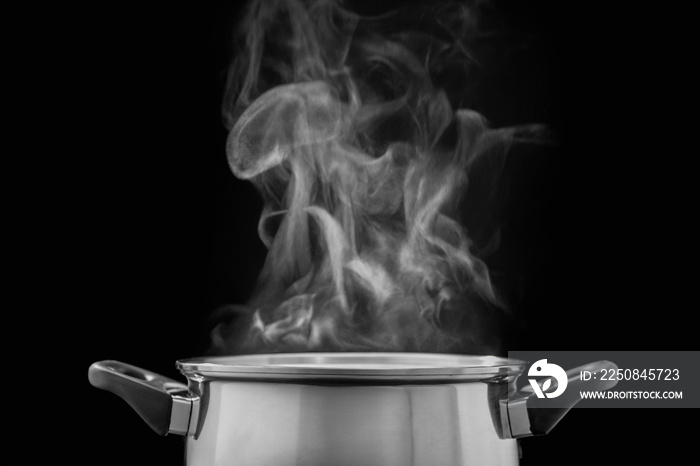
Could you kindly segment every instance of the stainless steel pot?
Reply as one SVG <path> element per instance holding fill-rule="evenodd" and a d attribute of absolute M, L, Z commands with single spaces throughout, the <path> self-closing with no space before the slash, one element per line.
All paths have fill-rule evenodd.
<path fill-rule="evenodd" d="M 579 390 L 605 390 L 615 382 L 581 381 L 578 376 L 580 370 L 615 369 L 613 362 L 601 361 L 568 371 L 569 387 L 563 397 L 568 409 L 534 408 L 532 391 L 516 391 L 514 382 L 526 367 L 525 362 L 495 357 L 412 353 L 301 353 L 237 356 L 181 360 L 176 365 L 189 381 L 186 385 L 139 368 L 115 361 L 96 362 L 89 368 L 89 380 L 94 386 L 113 392 L 128 402 L 157 433 L 186 436 L 186 465 L 361 466 L 456 465 L 517 465 L 519 461 L 517 438 L 547 434 L 578 399 Z"/>

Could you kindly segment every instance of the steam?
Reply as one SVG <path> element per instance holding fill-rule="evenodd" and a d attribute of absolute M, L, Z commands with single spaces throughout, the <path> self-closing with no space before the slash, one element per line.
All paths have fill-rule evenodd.
<path fill-rule="evenodd" d="M 477 352 L 493 352 L 496 344 L 487 323 L 503 307 L 484 262 L 475 255 L 472 243 L 458 220 L 460 201 L 467 189 L 470 172 L 481 159 L 502 157 L 513 141 L 528 137 L 534 128 L 490 129 L 481 114 L 457 106 L 464 97 L 474 63 L 468 44 L 478 36 L 475 11 L 463 5 L 442 6 L 440 10 L 393 13 L 372 19 L 362 18 L 330 0 L 259 0 L 251 3 L 239 28 L 241 49 L 231 67 L 223 114 L 230 131 L 226 147 L 230 167 L 237 177 L 252 181 L 265 201 L 258 228 L 260 239 L 270 249 L 251 300 L 239 309 L 248 317 L 245 329 L 221 323 L 213 332 L 214 350 L 219 353 L 329 350 L 420 351 L 452 351 L 457 348 Z"/>

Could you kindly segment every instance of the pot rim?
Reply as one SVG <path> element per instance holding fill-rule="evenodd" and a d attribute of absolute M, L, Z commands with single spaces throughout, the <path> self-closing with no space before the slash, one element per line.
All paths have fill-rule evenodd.
<path fill-rule="evenodd" d="M 279 379 L 386 380 L 419 381 L 430 382 L 440 380 L 479 380 L 508 377 L 520 374 L 525 368 L 525 361 L 492 356 L 433 353 L 347 352 L 319 353 L 280 353 L 209 357 L 185 359 L 177 361 L 177 368 L 187 377 L 202 377 L 212 379 Z"/>

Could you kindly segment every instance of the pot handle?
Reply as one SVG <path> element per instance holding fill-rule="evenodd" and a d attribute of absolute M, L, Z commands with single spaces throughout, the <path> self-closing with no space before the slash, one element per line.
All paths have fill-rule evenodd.
<path fill-rule="evenodd" d="M 604 380 L 596 379 L 582 380 L 581 371 L 587 371 L 593 373 L 603 370 L 616 371 L 618 367 L 611 361 L 597 361 L 566 371 L 568 381 L 566 389 L 557 399 L 557 407 L 543 407 L 543 401 L 538 398 L 534 388 L 529 385 L 504 400 L 500 400 L 502 434 L 502 438 L 518 438 L 548 434 L 572 407 L 576 405 L 581 400 L 580 391 L 602 391 L 610 389 L 617 384 L 617 380 Z M 556 379 L 547 379 L 552 381 L 553 386 L 556 390 Z"/>
<path fill-rule="evenodd" d="M 197 424 L 199 398 L 190 394 L 186 385 L 158 374 L 119 361 L 107 360 L 93 363 L 89 368 L 88 377 L 91 384 L 96 387 L 116 394 L 128 403 L 155 432 L 162 436 L 171 433 L 181 435 L 194 435 L 194 428 Z"/>

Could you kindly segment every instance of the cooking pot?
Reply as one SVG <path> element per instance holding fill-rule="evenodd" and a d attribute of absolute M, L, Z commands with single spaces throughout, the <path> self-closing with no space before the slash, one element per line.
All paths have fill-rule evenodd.
<path fill-rule="evenodd" d="M 177 361 L 177 367 L 189 379 L 186 385 L 146 370 L 116 361 L 95 362 L 89 369 L 89 380 L 95 386 L 120 395 L 158 433 L 186 436 L 186 465 L 240 465 L 303 466 L 517 465 L 519 461 L 518 438 L 547 434 L 579 399 L 579 390 L 604 390 L 614 386 L 614 381 L 580 380 L 579 370 L 617 369 L 613 362 L 601 361 L 568 371 L 568 389 L 559 397 L 558 408 L 537 408 L 532 388 L 516 389 L 516 378 L 527 368 L 524 361 L 496 357 L 414 353 L 292 353 L 202 358 Z"/>

